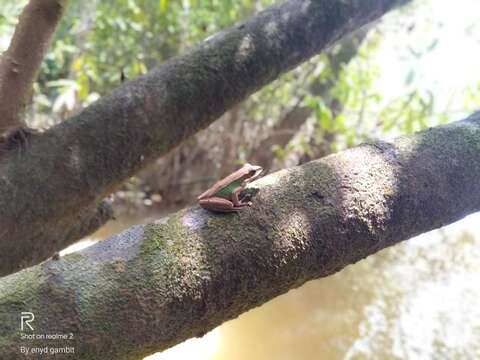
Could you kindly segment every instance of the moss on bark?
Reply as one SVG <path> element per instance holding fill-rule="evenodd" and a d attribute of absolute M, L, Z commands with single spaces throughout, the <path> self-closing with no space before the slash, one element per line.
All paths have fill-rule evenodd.
<path fill-rule="evenodd" d="M 201 129 L 206 127 L 226 111 L 266 84 L 316 54 L 342 36 L 378 18 L 394 6 L 409 0 L 397 0 L 339 1 L 335 0 L 315 1 L 290 0 L 272 7 L 243 23 L 221 32 L 204 41 L 188 53 L 170 60 L 148 74 L 128 82 L 69 120 L 33 138 L 27 150 L 23 154 L 10 153 L 0 159 L 0 277 L 23 267 L 39 263 L 109 219 L 103 211 L 98 211 L 99 218 L 91 218 L 99 202 L 138 171 Z"/>
<path fill-rule="evenodd" d="M 137 225 L 122 233 L 75 254 L 49 261 L 0 280 L 0 314 L 5 321 L 0 322 L 0 341 L 3 357 L 19 359 L 18 346 L 31 344 L 18 339 L 18 314 L 22 311 L 33 311 L 39 320 L 34 325 L 42 332 L 72 332 L 76 338 L 64 345 L 75 346 L 75 359 L 135 359 L 167 348 L 188 338 L 201 335 L 218 325 L 309 280 L 329 275 L 386 247 L 416 235 L 455 221 L 470 213 L 480 210 L 480 112 L 463 121 L 431 129 L 387 143 L 366 144 L 301 166 L 271 174 L 251 184 L 254 205 L 238 213 L 215 214 L 197 207 L 186 209 L 151 224 Z M 55 343 L 42 342 L 44 347 Z"/>

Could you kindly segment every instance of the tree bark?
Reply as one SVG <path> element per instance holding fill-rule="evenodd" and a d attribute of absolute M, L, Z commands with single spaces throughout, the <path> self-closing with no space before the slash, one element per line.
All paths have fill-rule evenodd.
<path fill-rule="evenodd" d="M 83 231 L 72 232 L 85 212 L 91 214 L 102 199 L 142 168 L 212 122 L 227 110 L 261 87 L 320 51 L 344 35 L 378 18 L 394 6 L 408 2 L 408 0 L 369 0 L 323 1 L 289 0 L 284 3 L 270 8 L 244 23 L 210 37 L 190 52 L 167 62 L 147 75 L 126 83 L 76 116 L 32 139 L 25 152 L 11 152 L 0 160 L 0 235 L 0 276 L 16 271 L 23 267 L 36 264 L 76 240 L 72 235 Z"/>
<path fill-rule="evenodd" d="M 21 14 L 9 47 L 0 59 L 0 136 L 15 128 L 22 127 L 21 111 L 24 106 L 42 61 L 45 52 L 63 12 L 65 0 L 30 0 Z"/>
<path fill-rule="evenodd" d="M 367 144 L 297 167 L 277 172 L 251 184 L 248 191 L 253 196 L 253 206 L 238 213 L 214 214 L 197 207 L 186 209 L 150 224 L 137 225 L 122 233 L 79 252 L 29 268 L 0 280 L 0 344 L 2 355 L 9 359 L 20 359 L 19 346 L 74 346 L 76 359 L 135 359 L 169 347 L 191 337 L 199 336 L 230 319 L 312 279 L 333 274 L 346 266 L 395 243 L 453 222 L 480 209 L 480 111 L 465 120 L 399 138 L 391 143 L 382 142 Z M 35 313 L 35 333 L 72 333 L 75 339 L 62 341 L 20 340 L 19 317 L 22 310 Z"/>

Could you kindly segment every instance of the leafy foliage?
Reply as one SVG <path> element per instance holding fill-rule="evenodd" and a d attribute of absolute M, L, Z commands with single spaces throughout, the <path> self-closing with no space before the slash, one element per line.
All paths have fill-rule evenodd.
<path fill-rule="evenodd" d="M 376 57 L 390 29 L 381 27 L 370 31 L 367 36 L 354 43 L 353 58 L 348 60 L 337 55 L 346 47 L 341 43 L 300 67 L 293 70 L 255 94 L 209 129 L 208 133 L 198 134 L 199 141 L 192 141 L 184 145 L 190 150 L 171 155 L 177 159 L 167 161 L 172 166 L 169 171 L 177 174 L 168 178 L 169 182 L 158 188 L 135 178 L 123 193 L 133 194 L 123 198 L 141 204 L 169 188 L 177 186 L 187 167 L 191 169 L 187 177 L 202 178 L 213 172 L 215 178 L 229 171 L 239 163 L 249 160 L 261 142 L 283 130 L 282 119 L 295 107 L 301 106 L 311 109 L 285 143 L 277 143 L 264 150 L 272 159 L 272 168 L 291 165 L 349 147 L 369 139 L 413 132 L 448 120 L 448 116 L 440 112 L 435 93 L 423 85 L 417 69 L 420 61 L 438 48 L 439 39 L 434 37 L 408 48 L 403 89 L 395 97 L 385 95 L 384 90 L 378 83 L 383 71 Z M 274 0 L 213 0 L 208 2 L 196 0 L 103 0 L 87 2 L 71 2 L 43 64 L 34 91 L 29 120 L 34 126 L 47 127 L 66 118 L 107 93 L 120 84 L 123 75 L 128 79 L 144 74 L 167 59 L 185 51 L 206 37 L 271 5 Z M 0 46 L 6 49 L 19 13 L 26 2 L 13 0 L 0 3 Z M 480 102 L 477 88 L 465 93 L 465 103 L 471 108 Z M 205 163 L 220 164 L 212 169 L 204 167 L 194 170 L 193 163 L 198 161 Z M 405 28 L 405 24 L 400 20 L 392 27 Z M 187 199 L 194 191 L 190 188 L 184 194 Z M 416 27 L 412 23 L 408 31 Z"/>

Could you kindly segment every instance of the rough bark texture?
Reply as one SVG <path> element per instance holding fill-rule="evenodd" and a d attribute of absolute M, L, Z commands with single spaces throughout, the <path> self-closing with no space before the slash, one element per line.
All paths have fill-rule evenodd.
<path fill-rule="evenodd" d="M 184 210 L 151 224 L 135 226 L 120 234 L 82 251 L 57 260 L 52 260 L 0 279 L 0 345 L 3 357 L 19 360 L 19 346 L 70 346 L 75 348 L 75 359 L 134 359 L 167 348 L 188 338 L 201 335 L 218 325 L 309 280 L 329 275 L 381 249 L 416 235 L 451 223 L 480 208 L 480 112 L 468 119 L 398 139 L 391 143 L 366 144 L 301 166 L 275 173 L 251 184 L 250 189 L 254 204 L 240 213 L 215 215 L 197 207 Z M 19 319 L 20 311 L 32 311 L 36 314 L 35 333 L 73 333 L 74 340 L 54 341 L 20 340 Z"/>
<path fill-rule="evenodd" d="M 22 126 L 21 111 L 26 101 L 46 50 L 55 30 L 56 26 L 62 15 L 65 0 L 30 0 L 21 15 L 9 47 L 0 59 L 0 136 L 15 128 Z"/>
<path fill-rule="evenodd" d="M 98 202 L 140 169 L 216 119 L 224 112 L 261 87 L 331 44 L 343 35 L 379 17 L 394 6 L 409 0 L 326 0 L 320 1 L 290 0 L 280 5 L 272 7 L 246 22 L 210 37 L 186 55 L 172 59 L 147 75 L 126 83 L 76 116 L 42 134 L 31 139 L 28 149 L 23 153 L 14 152 L 0 159 L 0 250 L 0 276 L 39 262 L 73 241 L 71 228 L 77 226 L 80 214 L 92 211 Z"/>

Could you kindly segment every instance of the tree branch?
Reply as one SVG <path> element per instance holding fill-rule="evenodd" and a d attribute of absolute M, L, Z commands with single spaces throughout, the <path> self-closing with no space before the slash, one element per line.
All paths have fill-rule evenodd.
<path fill-rule="evenodd" d="M 13 129 L 24 126 L 20 116 L 44 56 L 64 9 L 63 0 L 30 0 L 21 14 L 9 47 L 0 59 L 0 136 L 6 134 Z"/>
<path fill-rule="evenodd" d="M 480 209 L 480 112 L 465 120 L 399 138 L 393 142 L 367 144 L 297 167 L 272 174 L 250 185 L 250 194 L 256 193 L 253 206 L 237 214 L 214 214 L 197 207 L 183 210 L 171 216 L 147 225 L 137 225 L 122 233 L 82 251 L 35 266 L 0 280 L 0 341 L 3 356 L 10 359 L 20 358 L 19 346 L 74 346 L 76 359 L 135 359 L 167 348 L 193 336 L 199 336 L 234 317 L 312 279 L 327 276 L 388 246 L 455 221 Z M 75 339 L 66 341 L 20 340 L 19 317 L 22 310 L 35 313 L 35 333 L 72 333 Z"/>
<path fill-rule="evenodd" d="M 73 240 L 67 237 L 77 222 L 77 214 L 86 208 L 90 209 L 136 172 L 218 118 L 224 112 L 267 83 L 320 51 L 344 35 L 379 17 L 394 6 L 409 0 L 391 0 L 345 1 L 329 0 L 319 1 L 289 0 L 284 3 L 270 8 L 242 24 L 212 36 L 187 54 L 173 59 L 146 75 L 127 83 L 87 108 L 80 114 L 32 139 L 27 150 L 21 154 L 12 152 L 0 160 L 0 228 L 7 232 L 0 240 L 0 276 L 16 271 L 20 264 L 27 266 L 40 262 Z M 15 252 L 10 252 L 11 244 L 15 244 Z"/>

